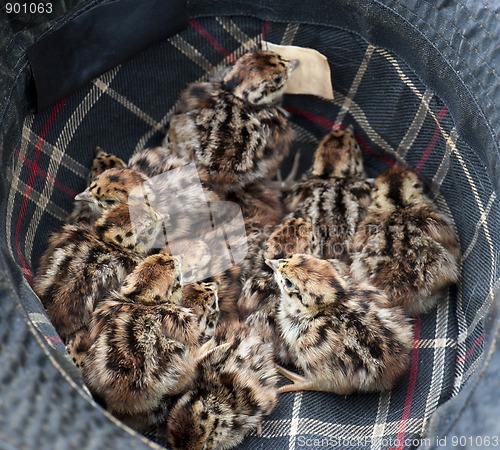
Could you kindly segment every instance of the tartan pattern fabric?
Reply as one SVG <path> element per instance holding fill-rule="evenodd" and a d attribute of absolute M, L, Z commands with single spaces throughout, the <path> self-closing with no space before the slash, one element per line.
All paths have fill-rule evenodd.
<path fill-rule="evenodd" d="M 353 124 L 369 175 L 373 176 L 393 164 L 410 164 L 436 187 L 430 194 L 442 210 L 450 214 L 459 235 L 463 254 L 462 279 L 458 287 L 450 289 L 434 311 L 414 320 L 414 341 L 410 369 L 392 392 L 382 394 L 356 395 L 345 398 L 331 394 L 310 392 L 282 395 L 277 410 L 264 421 L 262 438 L 251 436 L 241 445 L 242 449 L 283 449 L 334 448 L 393 449 L 414 448 L 424 436 L 428 420 L 439 405 L 457 393 L 481 363 L 484 339 L 483 322 L 500 279 L 499 248 L 500 203 L 486 172 L 478 169 L 485 164 L 457 135 L 452 115 L 440 98 L 427 88 L 402 60 L 386 50 L 368 44 L 358 36 L 338 28 L 291 23 L 269 22 L 247 17 L 208 17 L 192 19 L 187 30 L 151 48 L 98 78 L 90 85 L 39 114 L 26 116 L 22 129 L 6 143 L 2 160 L 7 197 L 2 203 L 7 251 L 24 273 L 24 288 L 28 291 L 49 232 L 60 225 L 71 205 L 72 197 L 84 188 L 85 179 L 96 145 L 125 159 L 135 150 L 160 143 L 165 132 L 178 95 L 187 82 L 205 79 L 246 51 L 256 48 L 261 40 L 315 48 L 327 56 L 331 66 L 335 97 L 333 102 L 308 96 L 287 96 L 284 102 L 297 136 L 294 149 L 300 151 L 303 169 L 309 166 L 315 144 L 330 128 Z M 32 292 L 25 296 L 25 306 L 33 323 L 57 353 L 65 356 L 64 347 L 47 318 L 42 307 Z M 66 358 L 67 369 L 71 371 L 71 362 Z"/>

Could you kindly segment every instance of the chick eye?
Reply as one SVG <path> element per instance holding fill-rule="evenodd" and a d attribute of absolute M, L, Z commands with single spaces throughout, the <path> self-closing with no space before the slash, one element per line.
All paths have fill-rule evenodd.
<path fill-rule="evenodd" d="M 293 289 L 295 286 L 293 282 L 288 278 L 285 278 L 284 281 L 284 285 L 286 289 Z"/>
<path fill-rule="evenodd" d="M 176 274 L 175 281 L 175 282 L 180 283 L 181 283 L 181 276 L 179 273 L 177 276 Z"/>
<path fill-rule="evenodd" d="M 118 201 L 118 200 L 111 198 L 107 198 L 109 199 L 104 199 L 104 202 L 108 204 L 109 205 L 113 205 L 117 203 Z"/>
<path fill-rule="evenodd" d="M 283 78 L 282 76 L 278 76 L 274 78 L 273 82 L 276 84 L 280 84 L 282 82 Z"/>

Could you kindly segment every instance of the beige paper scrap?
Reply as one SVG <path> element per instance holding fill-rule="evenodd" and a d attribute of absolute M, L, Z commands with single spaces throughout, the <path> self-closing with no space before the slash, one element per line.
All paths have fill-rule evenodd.
<path fill-rule="evenodd" d="M 280 45 L 262 41 L 262 48 L 276 52 L 284 58 L 290 60 L 294 59 L 299 60 L 299 64 L 292 73 L 291 77 L 286 88 L 285 93 L 290 94 L 306 94 L 319 96 L 332 100 L 334 98 L 330 67 L 327 58 L 321 53 L 314 49 L 295 46 Z"/>

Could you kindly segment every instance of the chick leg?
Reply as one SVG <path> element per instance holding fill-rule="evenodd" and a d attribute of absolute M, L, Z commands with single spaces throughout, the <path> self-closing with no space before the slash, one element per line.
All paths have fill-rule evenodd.
<path fill-rule="evenodd" d="M 317 385 L 315 382 L 309 380 L 302 376 L 283 367 L 279 365 L 276 365 L 276 369 L 278 373 L 293 382 L 292 384 L 285 385 L 278 388 L 277 392 L 280 394 L 287 392 L 303 391 L 318 390 Z"/>
<path fill-rule="evenodd" d="M 282 177 L 281 172 L 282 171 L 278 171 L 277 176 L 277 180 L 270 182 L 271 186 L 279 190 L 285 191 L 290 188 L 292 184 L 295 179 L 298 172 L 300 160 L 300 153 L 301 152 L 297 151 L 294 156 L 292 167 L 289 173 L 284 180 Z"/>
<path fill-rule="evenodd" d="M 213 347 L 214 343 L 213 345 L 212 339 L 201 346 L 198 352 L 198 355 L 195 360 L 195 364 L 198 364 L 204 360 L 214 352 L 217 351 L 222 350 L 226 350 L 231 347 L 232 343 L 226 343 Z"/>

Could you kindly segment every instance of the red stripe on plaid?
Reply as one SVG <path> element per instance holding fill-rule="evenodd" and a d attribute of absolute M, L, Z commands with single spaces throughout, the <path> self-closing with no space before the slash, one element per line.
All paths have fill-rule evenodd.
<path fill-rule="evenodd" d="M 474 342 L 469 350 L 468 350 L 466 354 L 456 358 L 457 363 L 462 363 L 470 357 L 473 353 L 476 347 L 482 343 L 484 339 L 484 334 L 481 334 Z"/>
<path fill-rule="evenodd" d="M 61 338 L 59 336 L 55 335 L 48 335 L 50 336 L 45 336 L 45 338 L 49 343 L 54 344 L 61 344 L 62 342 Z"/>
<path fill-rule="evenodd" d="M 40 157 L 42 146 L 45 140 L 45 138 L 53 123 L 56 117 L 66 102 L 66 99 L 64 99 L 57 103 L 48 119 L 44 124 L 35 148 L 35 157 L 31 169 L 31 173 L 27 183 L 26 192 L 25 190 L 23 202 L 21 206 L 16 227 L 14 240 L 15 242 L 15 247 L 25 275 L 28 279 L 31 284 L 33 281 L 31 274 L 28 268 L 21 250 L 20 239 L 21 226 L 22 226 L 28 203 L 30 194 L 39 169 L 38 165 L 38 161 Z"/>
<path fill-rule="evenodd" d="M 263 24 L 262 29 L 261 36 L 262 34 L 262 40 L 266 41 L 272 24 L 273 23 L 269 21 L 265 21 Z"/>
<path fill-rule="evenodd" d="M 319 115 L 306 111 L 295 108 L 288 105 L 284 105 L 285 110 L 291 113 L 302 117 L 311 122 L 321 126 L 329 130 L 334 129 L 338 129 L 342 128 L 342 124 L 331 120 Z"/>
<path fill-rule="evenodd" d="M 404 442 L 407 423 L 414 397 L 419 364 L 419 356 L 421 325 L 421 318 L 416 318 L 414 325 L 414 341 L 411 359 L 410 374 L 404 408 L 402 418 L 399 426 L 397 438 L 397 442 Z M 401 450 L 405 447 L 403 444 L 395 449 L 397 450 Z"/>
<path fill-rule="evenodd" d="M 321 126 L 329 130 L 334 129 L 342 129 L 346 127 L 341 123 L 335 122 L 322 116 L 306 111 L 295 108 L 288 105 L 284 105 L 283 108 L 292 114 L 300 116 L 311 122 Z M 367 141 L 362 138 L 359 134 L 355 133 L 355 137 L 361 147 L 366 154 L 377 158 L 391 167 L 395 165 L 395 163 L 392 159 L 385 155 L 375 151 L 371 148 Z"/>
<path fill-rule="evenodd" d="M 51 182 L 60 190 L 68 195 L 68 196 L 75 197 L 78 193 L 58 180 L 57 178 L 50 174 L 46 171 L 35 165 L 30 159 L 26 157 L 26 155 L 19 150 L 16 150 L 16 155 L 21 161 L 24 164 L 33 170 L 39 175 Z"/>
<path fill-rule="evenodd" d="M 443 107 L 438 114 L 437 119 L 437 123 L 433 134 L 427 148 L 422 155 L 416 167 L 419 172 L 424 166 L 426 161 L 432 152 L 434 148 L 441 131 L 440 123 L 448 111 L 448 107 Z"/>
<path fill-rule="evenodd" d="M 368 143 L 363 137 L 356 133 L 355 132 L 355 137 L 360 146 L 366 154 L 374 157 L 382 161 L 390 167 L 391 167 L 395 165 L 395 163 L 392 159 L 385 155 L 375 151 L 370 147 Z"/>
<path fill-rule="evenodd" d="M 206 40 L 210 43 L 214 49 L 225 57 L 232 62 L 234 58 L 230 51 L 224 48 L 213 36 L 208 33 L 198 21 L 192 19 L 187 23 L 193 28 Z"/>

